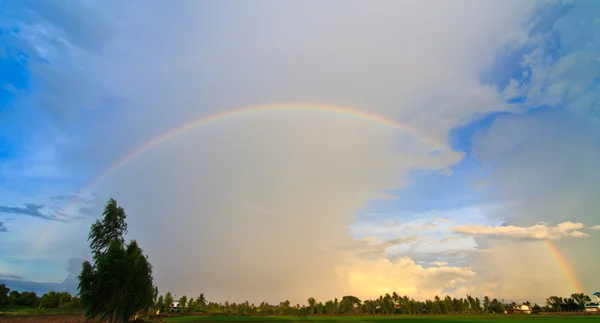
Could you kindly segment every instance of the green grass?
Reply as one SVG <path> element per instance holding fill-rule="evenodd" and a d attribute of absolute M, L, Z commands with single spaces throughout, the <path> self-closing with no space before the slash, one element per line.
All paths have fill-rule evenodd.
<path fill-rule="evenodd" d="M 40 309 L 29 307 L 9 307 L 11 308 L 0 309 L 0 312 L 2 312 L 2 315 L 11 316 L 21 316 L 44 315 L 51 315 L 82 314 L 85 312 L 81 309 L 58 308 L 50 309 Z"/>
<path fill-rule="evenodd" d="M 347 322 L 352 323 L 394 323 L 400 321 L 403 323 L 411 323 L 442 322 L 449 323 L 470 322 L 475 323 L 479 322 L 516 323 L 558 322 L 575 323 L 585 323 L 600 322 L 600 316 L 565 316 L 531 315 L 500 315 L 478 316 L 410 316 L 342 316 L 330 317 L 308 316 L 304 317 L 284 316 L 251 317 L 247 316 L 184 316 L 180 317 L 164 318 L 164 322 L 186 322 L 190 323 L 195 322 L 201 323 L 216 322 L 222 323 L 231 322 L 260 322 L 271 323 L 280 322 L 284 323 L 289 322 L 306 322 L 315 323 L 319 322 L 332 323 L 338 322 L 343 323 Z"/>

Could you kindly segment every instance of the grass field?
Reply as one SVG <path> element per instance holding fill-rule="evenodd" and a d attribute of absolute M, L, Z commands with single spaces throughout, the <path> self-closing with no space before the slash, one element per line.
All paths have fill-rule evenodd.
<path fill-rule="evenodd" d="M 81 309 L 64 309 L 66 308 L 58 309 L 59 308 L 53 309 L 40 309 L 29 307 L 13 307 L 9 308 L 0 310 L 4 316 L 19 316 L 42 315 L 57 315 L 78 314 L 82 314 L 85 312 Z"/>
<path fill-rule="evenodd" d="M 585 323 L 600 322 L 600 316 L 570 316 L 526 315 L 492 315 L 488 316 L 348 316 L 326 317 L 311 316 L 305 317 L 275 317 L 215 316 L 188 316 L 168 318 L 164 318 L 164 322 L 190 322 L 207 323 L 211 322 L 224 323 L 228 322 L 251 323 L 255 322 L 276 323 L 299 322 L 316 323 L 320 322 L 331 323 L 389 323 L 393 322 L 406 323 L 447 322 L 445 323 L 460 322 L 470 322 L 475 323 L 479 322 L 516 323 L 556 322 L 575 323 Z"/>

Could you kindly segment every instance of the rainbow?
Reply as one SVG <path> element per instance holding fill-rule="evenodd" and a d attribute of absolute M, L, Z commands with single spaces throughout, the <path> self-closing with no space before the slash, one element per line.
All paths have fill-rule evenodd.
<path fill-rule="evenodd" d="M 550 240 L 546 240 L 545 243 L 553 257 L 554 257 L 561 268 L 565 274 L 567 279 L 573 288 L 576 293 L 585 292 L 577 276 L 572 268 L 568 262 L 560 251 L 555 243 Z"/>
<path fill-rule="evenodd" d="M 63 217 L 78 205 L 84 195 L 89 192 L 100 183 L 118 171 L 122 167 L 151 149 L 179 135 L 196 128 L 215 122 L 235 117 L 274 111 L 305 111 L 324 112 L 342 116 L 358 118 L 377 123 L 417 137 L 432 146 L 434 150 L 440 151 L 446 147 L 445 143 L 419 131 L 413 126 L 399 123 L 395 120 L 386 118 L 382 116 L 351 108 L 332 105 L 314 104 L 286 103 L 282 104 L 276 104 L 246 107 L 232 110 L 200 118 L 177 127 L 153 138 L 128 154 L 109 167 L 79 192 L 67 205 L 61 212 L 59 217 Z M 545 243 L 553 256 L 559 264 L 573 288 L 578 292 L 584 291 L 577 277 L 567 261 L 552 241 L 547 240 Z M 34 245 L 33 255 L 35 255 L 46 242 L 56 224 L 52 224 L 39 236 L 38 240 Z"/>
<path fill-rule="evenodd" d="M 252 106 L 231 110 L 209 116 L 205 116 L 181 125 L 153 138 L 141 146 L 135 149 L 102 172 L 102 173 L 80 191 L 67 205 L 59 214 L 59 218 L 63 218 L 80 203 L 84 195 L 88 193 L 100 183 L 115 173 L 121 168 L 146 152 L 177 136 L 194 129 L 205 125 L 231 118 L 268 112 L 287 111 L 308 111 L 326 113 L 330 114 L 361 119 L 383 125 L 414 136 L 431 146 L 432 151 L 440 151 L 447 147 L 445 143 L 421 132 L 416 128 L 410 125 L 403 124 L 391 119 L 357 109 L 339 106 L 319 104 L 284 103 L 266 105 Z M 49 226 L 47 230 L 41 233 L 34 245 L 33 255 L 37 254 L 52 232 L 55 224 Z"/>

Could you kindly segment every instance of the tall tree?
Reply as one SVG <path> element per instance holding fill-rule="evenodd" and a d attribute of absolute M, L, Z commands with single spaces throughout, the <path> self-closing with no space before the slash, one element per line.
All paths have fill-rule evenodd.
<path fill-rule="evenodd" d="M 167 292 L 164 298 L 165 311 L 168 312 L 169 312 L 172 305 L 173 305 L 174 299 L 171 293 L 172 292 Z"/>
<path fill-rule="evenodd" d="M 1 284 L 0 287 L 0 308 L 2 308 L 8 305 L 8 299 L 9 301 L 8 295 L 10 291 L 10 290 L 5 284 Z"/>
<path fill-rule="evenodd" d="M 316 301 L 314 297 L 313 299 L 312 297 L 308 299 L 309 308 L 310 310 L 310 314 L 315 314 Z"/>
<path fill-rule="evenodd" d="M 554 311 L 560 311 L 562 310 L 563 302 L 563 298 L 561 297 L 555 296 L 551 296 L 546 299 L 546 303 L 548 307 L 549 307 Z"/>
<path fill-rule="evenodd" d="M 106 204 L 102 221 L 97 220 L 96 222 L 92 224 L 88 239 L 90 242 L 90 247 L 95 258 L 102 254 L 110 245 L 113 240 L 119 241 L 121 245 L 124 244 L 124 236 L 127 232 L 127 224 L 125 221 L 126 215 L 123 208 L 117 205 L 117 201 L 111 198 Z"/>
<path fill-rule="evenodd" d="M 206 299 L 203 293 L 201 293 L 198 297 L 196 301 L 199 308 L 203 308 L 207 305 L 206 303 Z"/>
<path fill-rule="evenodd" d="M 354 296 L 348 295 L 349 296 L 344 296 L 340 302 L 340 312 L 343 313 L 353 313 L 355 310 L 355 308 L 360 306 L 361 304 L 361 300 Z"/>
<path fill-rule="evenodd" d="M 157 301 L 155 305 L 157 309 L 157 311 L 161 313 L 165 311 L 163 295 L 160 295 L 157 300 Z"/>
<path fill-rule="evenodd" d="M 123 235 L 127 233 L 126 215 L 122 207 L 118 206 L 114 199 L 110 199 L 105 207 L 102 219 L 92 224 L 89 236 L 90 246 L 93 256 L 93 264 L 86 260 L 82 265 L 82 271 L 79 277 L 79 289 L 82 304 L 86 310 L 86 318 L 91 319 L 99 318 L 101 322 L 108 320 L 115 323 L 126 322 L 142 311 L 146 310 L 152 305 L 156 290 L 153 285 L 152 272 L 152 267 L 135 240 L 126 245 Z"/>
<path fill-rule="evenodd" d="M 184 296 L 180 297 L 179 302 L 179 306 L 181 307 L 185 307 L 187 303 L 187 297 L 186 295 L 182 295 Z"/>
<path fill-rule="evenodd" d="M 571 297 L 579 306 L 579 310 L 585 310 L 585 305 L 591 302 L 591 298 L 583 293 L 574 293 L 576 294 L 572 294 Z"/>

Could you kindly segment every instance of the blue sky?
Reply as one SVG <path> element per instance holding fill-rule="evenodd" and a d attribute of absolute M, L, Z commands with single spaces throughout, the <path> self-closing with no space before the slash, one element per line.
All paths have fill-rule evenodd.
<path fill-rule="evenodd" d="M 0 14 L 0 77 L 0 255 L 0 278 L 18 276 L 23 280 L 63 282 L 69 258 L 87 258 L 87 230 L 109 196 L 117 198 L 129 213 L 132 238 L 138 238 L 155 265 L 159 288 L 180 293 L 208 292 L 223 300 L 232 293 L 248 299 L 276 299 L 283 294 L 303 300 L 310 292 L 324 298 L 346 292 L 367 297 L 379 290 L 402 288 L 420 298 L 447 291 L 538 298 L 548 293 L 570 294 L 572 287 L 544 248 L 543 240 L 556 240 L 561 249 L 586 248 L 598 242 L 595 193 L 600 146 L 600 76 L 599 5 L 593 1 L 508 2 L 471 5 L 461 1 L 426 6 L 413 3 L 358 4 L 335 14 L 327 4 L 306 3 L 302 7 L 262 0 L 234 12 L 221 4 L 183 1 L 166 11 L 164 2 L 108 4 L 77 2 L 70 6 L 13 1 Z M 451 148 L 435 156 L 425 153 L 420 138 L 394 133 L 360 120 L 350 121 L 315 117 L 257 115 L 196 129 L 147 152 L 86 193 L 85 201 L 61 214 L 70 197 L 78 193 L 111 164 L 151 138 L 190 119 L 244 106 L 280 102 L 312 102 L 354 107 L 413 126 Z M 590 260 L 576 252 L 566 256 L 585 288 L 594 289 Z M 498 274 L 495 266 L 512 248 L 520 248 L 531 254 L 531 260 Z M 530 283 L 550 279 L 555 282 L 533 293 L 512 275 L 533 268 L 549 267 L 544 275 L 531 274 Z M 228 253 L 235 254 L 257 286 L 239 280 L 238 287 L 219 288 L 219 284 L 244 275 L 232 267 Z M 167 250 L 191 246 L 205 262 L 172 259 Z M 366 286 L 351 278 L 362 274 L 381 277 L 389 286 Z M 263 268 L 273 254 L 281 255 L 279 271 Z M 261 250 L 264 256 L 244 257 L 244 249 Z M 192 284 L 186 282 L 202 267 L 205 273 Z M 301 254 L 312 262 L 306 263 L 286 254 Z M 168 242 L 157 242 L 156 236 L 169 236 Z M 273 284 L 292 278 L 296 284 Z M 39 234 L 48 235 L 40 245 Z"/>

